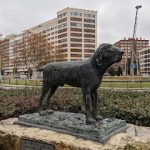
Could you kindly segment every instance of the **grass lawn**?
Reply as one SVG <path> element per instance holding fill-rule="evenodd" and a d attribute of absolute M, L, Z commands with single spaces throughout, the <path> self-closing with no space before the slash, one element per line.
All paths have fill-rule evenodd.
<path fill-rule="evenodd" d="M 102 82 L 101 87 L 116 88 L 150 88 L 150 80 L 146 81 L 147 80 L 137 80 L 137 77 L 134 83 L 132 83 L 132 79 L 131 78 L 125 79 L 127 78 L 118 78 L 118 81 L 116 77 L 114 78 L 115 77 L 111 78 L 111 77 L 109 78 L 104 78 Z M 2 80 L 0 84 L 18 85 L 22 85 L 35 86 L 42 86 L 42 80 L 36 80 L 28 79 L 24 80 L 26 79 L 22 79 L 14 80 L 16 79 L 12 79 L 10 80 Z"/>
<path fill-rule="evenodd" d="M 5 84 L 16 85 L 23 85 L 36 86 L 42 85 L 42 80 L 35 80 L 25 79 L 27 80 L 23 79 L 19 79 L 15 80 L 16 79 L 12 79 L 10 80 L 3 80 L 2 79 L 1 84 Z"/>
<path fill-rule="evenodd" d="M 103 81 L 101 85 L 101 87 L 105 87 L 116 88 L 150 88 L 150 82 L 147 82 L 135 81 L 133 84 L 132 81 Z"/>

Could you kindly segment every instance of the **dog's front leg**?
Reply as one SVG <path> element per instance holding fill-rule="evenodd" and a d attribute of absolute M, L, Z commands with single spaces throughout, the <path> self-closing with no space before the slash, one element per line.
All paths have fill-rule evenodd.
<path fill-rule="evenodd" d="M 92 100 L 92 114 L 93 118 L 95 118 L 96 120 L 97 114 L 97 90 L 92 90 L 91 96 Z"/>
<path fill-rule="evenodd" d="M 97 88 L 96 90 L 92 90 L 91 96 L 92 100 L 92 115 L 95 120 L 98 121 L 102 119 L 102 117 L 98 116 L 97 113 Z"/>
<path fill-rule="evenodd" d="M 89 89 L 82 89 L 84 102 L 85 106 L 86 119 L 86 123 L 88 124 L 92 124 L 96 122 L 96 120 L 91 117 L 91 111 L 90 107 L 91 99 L 91 90 Z"/>

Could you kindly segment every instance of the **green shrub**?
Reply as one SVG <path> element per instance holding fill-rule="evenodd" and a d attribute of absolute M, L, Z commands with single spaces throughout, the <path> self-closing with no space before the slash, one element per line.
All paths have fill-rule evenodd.
<path fill-rule="evenodd" d="M 113 117 L 123 119 L 127 121 L 128 123 L 132 123 L 138 125 L 150 126 L 150 91 L 142 91 L 114 90 L 100 90 L 99 88 L 98 93 L 98 111 L 99 115 L 106 117 Z M 14 116 L 17 116 L 21 114 L 32 112 L 34 112 L 37 105 L 38 99 L 39 99 L 41 90 L 37 88 L 38 89 L 31 89 L 25 88 L 27 89 L 19 90 L 0 90 L 0 119 L 3 119 Z M 51 104 L 51 108 L 55 110 L 67 111 L 74 112 L 84 112 L 84 108 L 81 91 L 77 88 L 59 88 L 56 92 L 52 97 Z"/>
<path fill-rule="evenodd" d="M 37 104 L 39 95 L 38 97 L 36 96 L 38 93 L 37 89 L 32 89 L 25 88 L 27 89 L 19 90 L 21 89 L 5 90 L 1 90 L 0 88 L 0 120 L 5 119 L 12 117 L 16 117 L 22 114 L 26 113 L 30 113 L 35 111 Z"/>
<path fill-rule="evenodd" d="M 150 92 L 148 91 L 131 91 L 123 90 L 125 91 L 111 90 L 98 90 L 98 111 L 99 115 L 101 115 L 105 117 L 113 117 L 123 119 L 127 121 L 128 123 L 132 123 L 137 125 L 141 125 L 150 126 Z M 84 110 L 83 104 L 82 95 L 79 89 L 73 88 L 67 88 L 69 89 L 64 88 L 60 88 L 53 97 L 52 100 L 52 109 L 59 110 L 75 112 L 83 112 Z"/>

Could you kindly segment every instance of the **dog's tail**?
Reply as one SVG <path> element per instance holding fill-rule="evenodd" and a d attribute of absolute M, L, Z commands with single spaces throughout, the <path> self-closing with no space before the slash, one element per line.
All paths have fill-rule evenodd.
<path fill-rule="evenodd" d="M 36 70 L 39 71 L 44 71 L 42 70 L 46 67 L 44 66 L 41 67 Z"/>

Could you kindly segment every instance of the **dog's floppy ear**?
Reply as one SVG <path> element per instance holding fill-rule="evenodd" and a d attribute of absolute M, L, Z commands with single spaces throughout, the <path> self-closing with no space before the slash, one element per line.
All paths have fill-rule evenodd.
<path fill-rule="evenodd" d="M 105 55 L 104 51 L 105 51 L 111 47 L 113 45 L 106 43 L 101 44 L 98 48 L 98 51 L 96 61 L 97 65 L 100 66 L 102 65 L 102 60 L 105 56 L 104 53 Z"/>
<path fill-rule="evenodd" d="M 102 62 L 103 61 L 98 58 L 96 58 L 96 62 L 98 66 L 101 66 Z"/>
<path fill-rule="evenodd" d="M 103 56 L 102 58 L 102 53 L 101 50 L 98 56 L 97 55 L 96 62 L 98 66 L 101 66 L 102 64 L 102 60 Z"/>
<path fill-rule="evenodd" d="M 100 49 L 107 49 L 111 47 L 112 47 L 112 45 L 108 43 L 104 43 L 100 45 Z"/>

